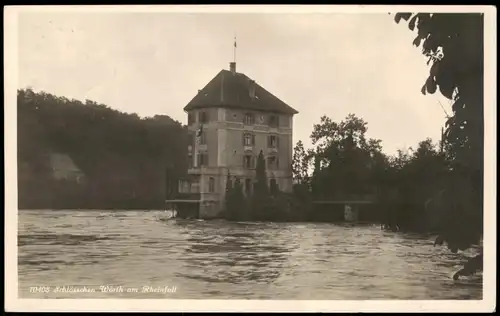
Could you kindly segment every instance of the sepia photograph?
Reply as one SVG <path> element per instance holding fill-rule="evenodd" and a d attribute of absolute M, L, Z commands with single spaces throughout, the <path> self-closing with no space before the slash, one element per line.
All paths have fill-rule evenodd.
<path fill-rule="evenodd" d="M 4 13 L 5 169 L 6 311 L 309 311 L 313 312 L 458 311 L 493 312 L 496 308 L 496 13 L 494 6 L 310 6 L 306 5 L 91 6 L 6 6 Z"/>

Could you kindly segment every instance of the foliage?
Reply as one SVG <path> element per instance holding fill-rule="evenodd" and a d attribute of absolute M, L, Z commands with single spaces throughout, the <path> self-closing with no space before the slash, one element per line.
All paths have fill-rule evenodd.
<path fill-rule="evenodd" d="M 241 183 L 239 178 L 236 178 L 231 194 L 232 202 L 232 208 L 235 212 L 236 218 L 239 220 L 248 220 L 247 203 L 245 203 L 245 197 L 243 193 L 243 187 Z"/>
<path fill-rule="evenodd" d="M 344 120 L 338 123 L 325 116 L 321 117 L 320 123 L 314 125 L 311 137 L 312 143 L 317 146 L 312 152 L 315 166 L 311 183 L 313 194 L 316 199 L 322 199 L 338 197 L 347 198 L 373 193 L 376 189 L 376 180 L 380 175 L 375 168 L 384 169 L 387 160 L 381 151 L 381 140 L 367 139 L 365 135 L 367 130 L 367 123 L 353 114 L 349 114 Z"/>
<path fill-rule="evenodd" d="M 303 144 L 301 140 L 299 140 L 293 150 L 292 165 L 292 172 L 294 183 L 299 184 L 306 184 L 310 182 L 310 177 L 309 173 L 310 165 L 310 161 L 313 153 L 310 151 L 306 152 Z"/>
<path fill-rule="evenodd" d="M 229 171 L 228 170 L 227 179 L 226 177 L 225 195 L 225 201 L 226 209 L 232 208 L 230 207 L 232 206 L 231 204 L 230 193 L 232 192 L 233 186 Z"/>
<path fill-rule="evenodd" d="M 259 199 L 265 198 L 268 194 L 269 192 L 268 187 L 268 183 L 265 166 L 265 161 L 262 149 L 257 157 L 256 172 L 256 177 L 255 190 L 254 194 L 256 198 L 261 198 Z"/>
<path fill-rule="evenodd" d="M 264 155 L 261 150 L 257 160 L 256 171 L 256 177 L 253 192 L 245 197 L 242 192 L 243 191 L 238 178 L 236 180 L 233 188 L 227 187 L 226 201 L 226 210 L 223 217 L 229 220 L 234 220 L 243 221 L 247 220 L 258 221 L 298 221 L 304 218 L 304 209 L 294 196 L 281 192 L 274 180 L 269 187 L 266 173 L 266 169 Z"/>
<path fill-rule="evenodd" d="M 271 220 L 272 216 L 272 213 L 276 211 L 272 201 L 268 185 L 268 181 L 266 173 L 265 159 L 264 158 L 263 151 L 261 150 L 257 158 L 256 169 L 256 178 L 253 192 L 251 198 L 250 197 L 252 208 L 252 215 L 253 219 L 258 220 Z"/>
<path fill-rule="evenodd" d="M 162 208 L 167 191 L 166 183 L 176 183 L 178 177 L 182 176 L 186 165 L 186 157 L 187 137 L 186 128 L 169 117 L 161 115 L 143 119 L 134 114 L 125 114 L 88 100 L 83 103 L 79 101 L 56 96 L 43 92 L 36 93 L 30 89 L 18 91 L 17 99 L 18 117 L 18 150 L 19 208 Z M 67 154 L 82 172 L 85 180 L 79 183 L 69 180 L 54 180 L 49 157 L 55 153 Z"/>
<path fill-rule="evenodd" d="M 428 64 L 432 64 L 427 80 L 421 90 L 423 94 L 434 93 L 439 89 L 442 95 L 453 101 L 453 114 L 446 122 L 445 140 L 450 151 L 451 171 L 444 195 L 444 199 L 447 212 L 443 217 L 439 236 L 435 243 L 441 244 L 445 242 L 452 251 L 462 250 L 479 243 L 483 230 L 483 181 L 484 133 L 484 84 L 483 80 L 484 70 L 484 15 L 469 13 L 441 13 L 437 14 L 421 13 L 399 13 L 394 17 L 397 24 L 402 20 L 408 21 L 409 30 L 418 30 L 413 45 L 422 47 L 422 53 L 429 58 Z"/>
<path fill-rule="evenodd" d="M 430 138 L 420 142 L 416 150 L 408 153 L 399 152 L 397 157 L 391 161 L 392 165 L 391 169 L 394 170 L 391 175 L 393 176 L 391 189 L 396 190 L 397 194 L 393 199 L 391 203 L 398 208 L 395 222 L 393 215 L 388 215 L 402 230 L 419 231 L 427 231 L 435 229 L 435 217 L 440 215 L 440 210 L 433 209 L 433 213 L 425 207 L 428 200 L 436 195 L 444 186 L 443 179 L 445 179 L 449 173 L 445 156 L 442 152 L 438 151 L 438 146 L 432 143 Z"/>
<path fill-rule="evenodd" d="M 312 200 L 330 200 L 367 199 L 376 201 L 379 207 L 371 211 L 371 220 L 378 220 L 388 227 L 411 231 L 425 231 L 436 229 L 435 216 L 440 213 L 430 211 L 431 207 L 426 208 L 427 201 L 438 193 L 443 188 L 448 169 L 446 155 L 429 139 L 420 142 L 417 150 L 399 150 L 395 156 L 388 156 L 382 152 L 381 140 L 367 138 L 368 123 L 350 113 L 342 122 L 335 122 L 323 115 L 319 124 L 315 124 L 310 138 L 315 145 L 307 159 L 314 160 L 314 170 L 309 184 L 296 184 L 294 191 L 296 196 L 310 204 Z M 304 151 L 299 149 L 299 153 Z"/>

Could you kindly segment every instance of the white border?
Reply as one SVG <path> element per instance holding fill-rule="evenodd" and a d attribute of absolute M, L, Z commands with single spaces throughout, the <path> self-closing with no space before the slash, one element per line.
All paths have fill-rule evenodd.
<path fill-rule="evenodd" d="M 5 275 L 5 311 L 12 311 L 188 311 L 285 311 L 350 312 L 428 311 L 445 312 L 490 312 L 495 310 L 496 284 L 496 197 L 496 86 L 496 7 L 492 6 L 381 6 L 285 5 L 252 5 L 230 6 L 223 5 L 173 6 L 124 6 L 6 6 L 4 10 L 4 60 L 5 104 L 4 108 L 5 138 Z M 169 12 L 242 13 L 370 13 L 407 12 L 485 12 L 485 62 L 485 151 L 484 178 L 484 220 L 485 224 L 484 237 L 484 268 L 483 301 L 350 301 L 300 301 L 296 300 L 282 301 L 247 300 L 170 300 L 138 299 L 70 299 L 66 300 L 46 299 L 19 299 L 17 287 L 17 142 L 16 96 L 18 72 L 17 49 L 17 16 L 20 11 L 101 12 Z"/>

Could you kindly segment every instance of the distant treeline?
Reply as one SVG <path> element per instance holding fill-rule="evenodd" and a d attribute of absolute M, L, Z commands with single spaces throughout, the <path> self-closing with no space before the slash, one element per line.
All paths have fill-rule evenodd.
<path fill-rule="evenodd" d="M 142 119 L 135 114 L 126 114 L 88 100 L 84 103 L 42 92 L 37 93 L 29 90 L 18 90 L 17 98 L 18 124 L 18 202 L 21 209 L 40 208 L 127 209 L 164 208 L 166 180 L 180 177 L 187 168 L 186 150 L 187 146 L 187 136 L 186 127 L 167 116 L 161 115 Z M 63 170 L 69 166 L 54 166 L 50 158 L 55 154 L 67 155 L 81 171 L 80 180 L 76 181 L 73 175 L 78 172 Z M 58 167 L 64 176 L 55 179 L 54 174 Z"/>

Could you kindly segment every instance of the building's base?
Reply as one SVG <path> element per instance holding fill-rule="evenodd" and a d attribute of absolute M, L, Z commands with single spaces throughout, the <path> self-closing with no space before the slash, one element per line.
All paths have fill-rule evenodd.
<path fill-rule="evenodd" d="M 220 213 L 221 213 L 222 209 L 221 204 L 217 201 L 202 201 L 200 205 L 199 213 L 201 219 L 210 219 L 217 218 Z"/>
<path fill-rule="evenodd" d="M 177 217 L 182 218 L 210 219 L 217 218 L 220 214 L 222 210 L 222 207 L 218 201 L 204 200 L 206 201 L 192 200 L 191 201 L 185 200 L 166 200 L 167 205 L 171 205 L 173 207 L 177 210 Z"/>

